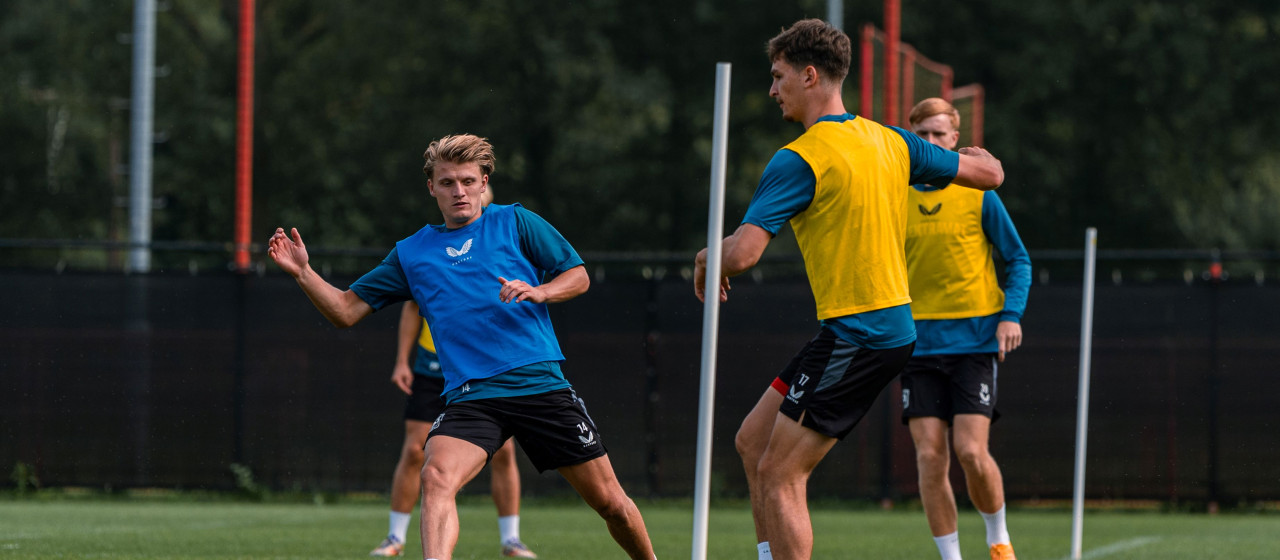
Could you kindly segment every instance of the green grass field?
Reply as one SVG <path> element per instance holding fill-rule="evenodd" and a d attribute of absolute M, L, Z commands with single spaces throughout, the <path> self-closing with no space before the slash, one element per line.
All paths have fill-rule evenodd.
<path fill-rule="evenodd" d="M 93 558 L 116 559 L 182 558 L 197 559 L 251 558 L 256 559 L 362 558 L 380 540 L 386 529 L 386 506 L 379 502 L 320 505 L 173 501 L 64 500 L 60 501 L 0 501 L 0 559 Z M 1084 558 L 1140 560 L 1280 559 L 1280 516 L 1272 514 L 1236 514 L 1100 513 L 1086 514 Z M 920 510 L 888 510 L 817 508 L 813 515 L 816 538 L 815 558 L 934 559 L 938 557 Z M 542 558 L 548 560 L 624 558 L 595 514 L 579 503 L 526 500 L 522 514 L 522 537 Z M 1010 529 L 1020 560 L 1057 560 L 1069 558 L 1071 521 L 1069 511 L 1010 510 Z M 687 502 L 640 502 L 659 558 L 690 558 L 692 511 Z M 755 559 L 751 518 L 745 503 L 712 507 L 708 559 Z M 498 559 L 496 516 L 491 505 L 481 500 L 466 500 L 460 508 L 462 531 L 455 559 Z M 961 544 L 967 559 L 986 559 L 982 520 L 972 511 L 961 513 Z M 405 558 L 419 558 L 420 546 L 415 529 L 411 531 Z"/>

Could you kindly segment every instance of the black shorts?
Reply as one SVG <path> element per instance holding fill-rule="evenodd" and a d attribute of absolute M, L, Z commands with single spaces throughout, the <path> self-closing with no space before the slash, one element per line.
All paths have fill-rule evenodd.
<path fill-rule="evenodd" d="M 442 378 L 433 378 L 423 375 L 414 374 L 411 388 L 412 394 L 407 397 L 404 413 L 405 420 L 413 420 L 425 422 L 433 422 L 445 408 L 445 402 L 441 395 L 444 382 Z"/>
<path fill-rule="evenodd" d="M 934 417 L 944 419 L 950 424 L 956 414 L 979 414 L 995 420 L 999 418 L 1000 413 L 996 410 L 998 367 L 995 353 L 976 353 L 921 356 L 911 359 L 902 374 L 903 423 L 914 417 Z"/>
<path fill-rule="evenodd" d="M 509 437 L 514 437 L 539 472 L 580 464 L 605 455 L 607 451 L 593 421 L 587 413 L 584 402 L 569 388 L 535 395 L 495 398 L 458 402 L 448 405 L 435 421 L 427 438 L 444 435 L 464 440 L 479 446 L 491 457 Z"/>
<path fill-rule="evenodd" d="M 797 354 L 778 377 L 773 387 L 783 393 L 784 398 L 779 411 L 790 418 L 800 421 L 803 426 L 829 437 L 843 439 L 865 415 L 883 389 L 897 376 L 913 351 L 914 343 L 890 349 L 869 349 L 860 347 L 837 337 L 830 328 L 824 328 Z"/>

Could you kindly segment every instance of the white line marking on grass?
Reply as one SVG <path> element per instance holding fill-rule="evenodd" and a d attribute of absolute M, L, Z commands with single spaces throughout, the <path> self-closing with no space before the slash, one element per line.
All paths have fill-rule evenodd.
<path fill-rule="evenodd" d="M 1146 536 L 1117 542 L 1106 546 L 1085 552 L 1082 556 L 1082 560 L 1090 560 L 1110 556 L 1116 553 L 1145 546 L 1152 543 L 1160 541 L 1161 537 Z M 1070 555 L 1063 556 L 1061 560 L 1071 560 Z"/>

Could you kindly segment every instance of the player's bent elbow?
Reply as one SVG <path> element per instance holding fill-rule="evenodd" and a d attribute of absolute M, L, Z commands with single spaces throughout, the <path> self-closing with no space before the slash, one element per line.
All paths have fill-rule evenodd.
<path fill-rule="evenodd" d="M 580 265 L 563 272 L 553 280 L 558 286 L 553 294 L 548 298 L 547 303 L 558 303 L 570 300 L 588 291 L 590 287 L 590 277 L 586 270 L 585 265 Z"/>
<path fill-rule="evenodd" d="M 335 315 L 326 317 L 330 322 L 331 324 L 340 329 L 345 329 L 354 326 L 359 320 L 340 315 Z"/>
<path fill-rule="evenodd" d="M 340 329 L 350 328 L 358 323 L 372 312 L 372 308 L 367 305 L 362 305 L 358 306 L 350 306 L 334 310 L 324 313 L 325 317 L 336 327 Z"/>
<path fill-rule="evenodd" d="M 997 188 L 1003 184 L 1005 176 L 1002 166 L 998 166 L 993 170 L 989 189 L 988 188 L 984 190 L 992 190 Z"/>

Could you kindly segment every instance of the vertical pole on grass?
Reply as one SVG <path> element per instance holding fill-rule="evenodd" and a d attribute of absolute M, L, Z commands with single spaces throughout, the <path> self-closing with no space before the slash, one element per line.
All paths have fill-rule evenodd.
<path fill-rule="evenodd" d="M 1092 330 L 1097 234 L 1097 228 L 1088 228 L 1086 232 L 1082 310 L 1078 405 L 1072 526 L 1072 544 L 1071 559 L 1079 560 L 1082 554 L 1083 510 L 1085 479 L 1085 459 L 1086 455 Z"/>
<path fill-rule="evenodd" d="M 708 227 L 703 329 L 702 336 L 700 397 L 699 404 L 692 560 L 702 560 L 706 558 L 709 503 L 716 361 L 718 334 L 725 180 L 730 79 L 731 63 L 721 62 L 716 65 L 715 97 Z"/>

